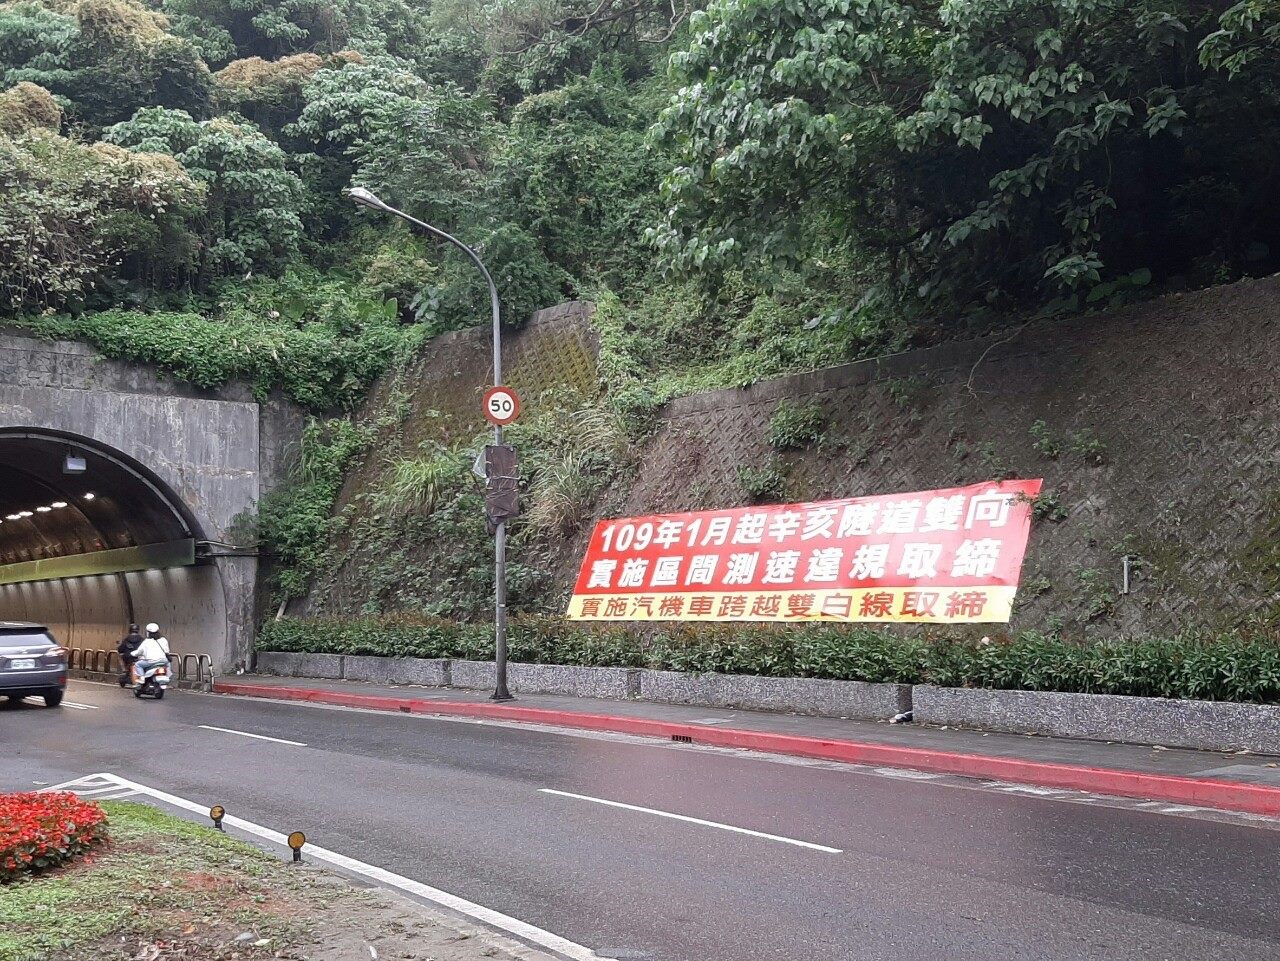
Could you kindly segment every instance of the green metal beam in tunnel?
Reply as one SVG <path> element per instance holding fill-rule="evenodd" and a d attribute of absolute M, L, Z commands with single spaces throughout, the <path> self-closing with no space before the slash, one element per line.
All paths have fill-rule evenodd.
<path fill-rule="evenodd" d="M 0 585 L 110 574 L 126 573 L 156 569 L 190 566 L 195 563 L 195 540 L 190 538 L 162 543 L 130 547 L 0 565 Z"/>

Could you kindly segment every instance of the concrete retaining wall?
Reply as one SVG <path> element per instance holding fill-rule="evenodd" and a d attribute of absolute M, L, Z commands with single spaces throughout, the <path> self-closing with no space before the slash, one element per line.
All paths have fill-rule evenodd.
<path fill-rule="evenodd" d="M 433 659 L 368 656 L 343 656 L 342 670 L 344 679 L 389 684 L 405 684 L 429 686 L 449 686 L 451 673 L 451 661 L 447 659 Z"/>
<path fill-rule="evenodd" d="M 310 654 L 275 652 L 259 652 L 256 656 L 255 668 L 257 673 L 289 677 L 306 677 L 328 679 L 342 679 L 344 656 L 331 654 Z"/>
<path fill-rule="evenodd" d="M 800 713 L 818 716 L 884 719 L 911 708 L 911 686 L 796 678 L 773 678 L 739 675 L 688 675 L 676 672 L 621 668 L 509 663 L 508 684 L 512 693 L 543 694 L 612 699 L 638 699 L 709 706 Z M 490 691 L 496 682 L 494 662 L 271 652 L 257 653 L 256 672 L 287 677 L 307 677 L 354 680 L 388 684 L 410 684 Z"/>
<path fill-rule="evenodd" d="M 625 699 L 638 697 L 640 686 L 636 675 L 644 672 L 626 668 L 590 667 L 508 663 L 508 687 L 514 693 L 537 693 L 599 698 Z M 451 666 L 452 687 L 484 690 L 494 688 L 496 675 L 494 663 L 457 660 Z"/>
<path fill-rule="evenodd" d="M 703 706 L 789 712 L 830 717 L 876 719 L 886 719 L 911 708 L 911 686 L 902 684 L 884 684 L 804 678 L 770 678 L 746 675 L 690 674 L 669 671 L 643 670 L 640 674 L 640 698 L 651 701 L 696 704 Z"/>
<path fill-rule="evenodd" d="M 1280 754 L 1280 706 L 1087 694 L 948 688 L 917 684 L 912 691 L 915 722 L 988 730 L 1214 750 L 1246 750 L 1256 753 Z"/>
<path fill-rule="evenodd" d="M 796 713 L 816 716 L 883 720 L 912 709 L 915 723 L 1020 733 L 1203 749 L 1280 754 L 1280 706 L 1083 694 L 952 688 L 801 678 L 770 678 L 745 675 L 696 674 L 651 670 L 510 663 L 507 675 L 511 692 L 688 704 L 710 707 Z M 262 652 L 257 655 L 257 672 L 281 676 L 356 680 L 380 683 L 491 690 L 496 680 L 493 662 Z"/>

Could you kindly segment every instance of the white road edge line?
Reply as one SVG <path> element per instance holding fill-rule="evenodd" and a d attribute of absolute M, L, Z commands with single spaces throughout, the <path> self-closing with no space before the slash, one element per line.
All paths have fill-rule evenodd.
<path fill-rule="evenodd" d="M 231 734 L 288 745 L 306 747 L 306 743 L 230 729 L 207 725 L 197 725 L 198 728 L 208 730 Z"/>
<path fill-rule="evenodd" d="M 581 800 L 627 810 L 654 815 L 680 821 L 779 842 L 832 854 L 844 853 L 841 849 L 792 838 L 757 831 L 740 827 L 640 806 L 579 794 L 551 789 L 538 789 L 541 793 Z"/>
<path fill-rule="evenodd" d="M 305 850 L 308 857 L 332 864 L 381 884 L 392 887 L 461 914 L 576 961 L 615 961 L 583 946 L 528 923 L 431 886 L 349 857 L 308 842 Z M 99 773 L 45 790 L 56 790 L 90 779 L 104 779 L 182 809 L 207 817 L 209 807 L 108 773 Z M 223 818 L 225 824 L 275 844 L 287 847 L 287 835 L 231 815 Z"/>
<path fill-rule="evenodd" d="M 86 787 L 82 788 L 78 787 L 74 787 L 74 793 L 80 796 L 85 797 L 115 792 L 121 790 L 118 784 L 113 783 L 108 785 Z M 69 787 L 82 783 L 78 781 L 73 781 L 66 785 L 60 785 L 47 789 L 50 791 L 59 790 L 65 787 Z"/>

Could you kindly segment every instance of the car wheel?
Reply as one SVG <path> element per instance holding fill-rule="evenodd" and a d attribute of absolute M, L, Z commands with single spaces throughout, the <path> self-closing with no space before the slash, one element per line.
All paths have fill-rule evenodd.
<path fill-rule="evenodd" d="M 47 708 L 54 708 L 59 706 L 62 702 L 64 696 L 62 691 L 54 691 L 43 695 L 43 699 L 44 703 Z"/>

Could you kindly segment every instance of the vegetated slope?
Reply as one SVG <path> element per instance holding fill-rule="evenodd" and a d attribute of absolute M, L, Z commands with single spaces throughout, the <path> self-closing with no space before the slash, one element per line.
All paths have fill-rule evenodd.
<path fill-rule="evenodd" d="M 671 401 L 642 440 L 602 443 L 597 416 L 609 408 L 586 389 L 583 316 L 529 325 L 511 354 L 527 398 L 527 430 L 512 432 L 526 464 L 525 518 L 518 522 L 510 557 L 516 610 L 562 611 L 590 528 L 597 517 L 928 489 L 1007 477 L 1044 477 L 1013 628 L 1065 629 L 1100 634 L 1219 626 L 1272 615 L 1280 577 L 1280 489 L 1274 477 L 1280 429 L 1280 386 L 1265 349 L 1280 328 L 1280 279 L 1271 278 L 1176 295 L 1067 322 L 1034 322 L 997 335 Z M 434 359 L 383 385 L 365 418 L 396 417 L 346 489 L 339 536 L 325 572 L 296 611 L 346 613 L 402 610 L 485 617 L 489 604 L 491 543 L 480 519 L 479 486 L 465 471 L 485 432 L 469 377 L 483 370 L 484 337 L 455 337 L 435 347 Z M 371 535 L 385 519 L 386 487 L 402 469 L 382 445 L 399 434 L 438 452 L 462 438 L 451 480 L 394 520 L 383 540 Z M 1131 594 L 1121 595 L 1123 556 L 1132 557 Z"/>

